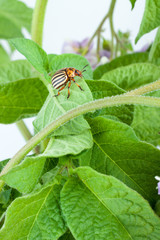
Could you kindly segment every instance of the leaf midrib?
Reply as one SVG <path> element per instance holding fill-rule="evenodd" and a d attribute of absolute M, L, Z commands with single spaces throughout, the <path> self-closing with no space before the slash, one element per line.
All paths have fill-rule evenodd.
<path fill-rule="evenodd" d="M 129 174 L 128 176 L 127 173 L 112 159 L 103 149 L 102 147 L 101 149 L 101 147 L 94 138 L 94 137 L 93 135 L 93 140 L 95 143 L 104 154 L 104 155 L 108 157 L 113 164 L 117 166 L 117 168 L 119 168 L 124 174 L 124 175 L 128 177 L 131 181 L 132 182 L 142 191 L 147 198 L 149 198 L 148 194 L 145 194 L 147 193 L 143 190 L 144 189 L 140 187 L 134 180 L 135 179 L 130 178 Z"/>

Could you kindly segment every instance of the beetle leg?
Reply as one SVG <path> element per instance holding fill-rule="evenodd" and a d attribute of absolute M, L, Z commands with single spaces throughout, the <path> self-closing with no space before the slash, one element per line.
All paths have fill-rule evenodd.
<path fill-rule="evenodd" d="M 60 91 L 61 91 L 65 88 L 66 84 L 61 88 L 60 88 L 57 94 L 53 96 L 56 97 L 60 95 Z"/>
<path fill-rule="evenodd" d="M 67 100 L 70 96 L 70 92 L 69 89 L 71 85 L 71 81 L 69 81 L 68 88 L 68 93 Z"/>
<path fill-rule="evenodd" d="M 77 84 L 74 78 L 70 79 L 79 87 L 81 91 L 84 91 L 79 84 Z"/>

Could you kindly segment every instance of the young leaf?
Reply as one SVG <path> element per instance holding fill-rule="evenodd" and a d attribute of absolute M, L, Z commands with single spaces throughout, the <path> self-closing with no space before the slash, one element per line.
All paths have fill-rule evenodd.
<path fill-rule="evenodd" d="M 160 26 L 160 4 L 158 0 L 156 1 L 150 0 L 146 0 L 144 13 L 140 27 L 140 28 L 135 41 L 137 43 L 138 40 L 145 34 L 149 32 L 159 26 Z"/>
<path fill-rule="evenodd" d="M 33 194 L 27 195 L 23 197 L 17 198 L 9 207 L 7 211 L 4 225 L 0 232 L 0 239 L 7 240 L 11 238 L 14 239 L 25 239 L 29 240 L 38 239 L 40 240 L 47 239 L 57 240 L 66 230 L 65 224 L 61 214 L 61 210 L 59 204 L 59 193 L 61 189 L 61 185 L 53 184 L 48 186 Z"/>
<path fill-rule="evenodd" d="M 45 74 L 45 76 L 48 72 L 49 68 L 48 58 L 46 53 L 38 44 L 31 40 L 22 38 L 14 38 L 16 39 L 11 39 L 10 41 L 17 50 L 24 55 L 27 59 L 34 67 L 36 69 L 41 73 Z"/>
<path fill-rule="evenodd" d="M 111 96 L 118 95 L 125 93 L 125 90 L 122 89 L 113 83 L 108 81 L 98 80 L 100 81 L 90 80 L 86 80 L 87 83 L 92 93 L 94 99 L 98 99 Z M 128 124 L 131 124 L 133 117 L 133 106 L 125 105 L 121 105 L 123 106 L 108 108 L 104 108 L 97 111 L 94 113 L 88 115 L 90 116 L 105 115 L 112 116 L 116 116 L 119 120 L 124 122 Z"/>
<path fill-rule="evenodd" d="M 137 64 L 132 64 L 124 67 L 120 67 L 116 69 L 111 71 L 104 74 L 101 79 L 104 80 L 106 80 L 114 83 L 120 87 L 126 90 L 129 90 L 134 89 L 140 86 L 154 81 L 158 79 L 159 79 L 160 73 L 160 69 L 158 66 L 148 63 L 135 63 Z"/>
<path fill-rule="evenodd" d="M 136 0 L 130 0 L 130 1 L 132 5 L 132 8 L 133 10 Z"/>
<path fill-rule="evenodd" d="M 155 39 L 150 50 L 149 55 L 149 61 L 158 65 L 160 64 L 160 28 L 159 28 L 156 35 Z"/>
<path fill-rule="evenodd" d="M 85 82 L 84 80 L 80 79 L 78 82 L 84 91 L 81 91 L 73 82 L 70 89 L 71 93 L 69 99 L 67 99 L 68 89 L 64 89 L 58 97 L 54 97 L 50 94 L 46 100 L 43 106 L 36 119 L 33 123 L 36 130 L 37 131 L 39 131 L 49 124 L 51 122 L 66 112 L 78 106 L 87 102 L 92 101 L 92 95 L 89 88 Z M 85 130 L 90 128 L 88 124 L 84 119 L 83 116 L 78 116 L 80 117 L 75 118 L 56 130 L 53 134 L 55 136 L 59 135 L 74 134 L 78 134 Z M 55 95 L 57 91 L 58 90 L 53 90 Z"/>
<path fill-rule="evenodd" d="M 86 130 L 81 133 L 82 134 L 73 135 L 69 135 L 59 136 L 55 138 L 51 138 L 51 139 L 46 149 L 42 155 L 40 156 L 49 157 L 59 157 L 64 156 L 69 154 L 76 155 L 83 151 L 83 150 L 91 148 L 93 144 L 92 135 L 90 131 L 91 130 Z"/>
<path fill-rule="evenodd" d="M 132 128 L 125 124 L 120 122 L 115 121 L 102 117 L 98 117 L 89 121 L 93 135 L 94 144 L 96 145 L 92 150 L 91 158 L 90 162 L 90 166 L 95 166 L 95 161 L 101 163 L 106 171 L 106 174 L 115 176 L 122 181 L 130 187 L 135 190 L 141 194 L 153 204 L 157 199 L 156 180 L 153 178 L 157 175 L 159 175 L 160 169 L 159 161 L 160 157 L 160 150 L 147 143 L 140 141 L 135 134 Z M 100 171 L 100 163 L 97 163 L 98 167 Z M 82 158 L 81 162 L 84 160 Z"/>
<path fill-rule="evenodd" d="M 159 109 L 152 107 L 140 106 L 136 105 L 134 111 L 133 121 L 131 125 L 134 130 L 136 134 L 142 141 L 146 141 L 150 143 L 155 145 L 155 146 L 159 145 L 160 141 L 160 113 Z M 160 91 L 156 91 L 145 95 L 147 96 L 160 97 Z"/>
<path fill-rule="evenodd" d="M 26 6 L 23 2 L 16 0 L 0 0 L 0 38 L 6 39 L 10 38 L 19 37 L 23 36 L 22 29 L 22 28 L 26 28 L 30 33 L 31 27 L 32 13 L 32 9 Z"/>
<path fill-rule="evenodd" d="M 9 63 L 10 59 L 9 56 L 2 46 L 1 44 L 0 46 L 0 66 L 2 64 Z"/>
<path fill-rule="evenodd" d="M 4 83 L 11 82 L 22 79 L 30 78 L 32 77 L 31 66 L 29 62 L 25 60 L 15 60 L 17 61 L 12 61 L 6 64 L 1 65 L 0 68 L 0 83 Z"/>
<path fill-rule="evenodd" d="M 30 117 L 34 115 L 39 111 L 45 100 L 48 93 L 47 89 L 44 85 L 39 79 L 35 78 L 30 78 L 32 79 L 25 79 L 7 83 L 3 84 L 1 82 L 0 87 L 0 123 L 11 123 L 19 120 L 26 117 Z"/>
<path fill-rule="evenodd" d="M 38 157 L 28 157 L 20 164 L 11 169 L 10 171 L 0 177 L 0 179 L 4 181 L 5 183 L 11 187 L 16 189 L 20 192 L 24 193 L 28 193 L 31 192 L 37 183 L 38 180 L 42 172 L 44 166 L 45 160 L 45 159 L 46 158 L 37 156 Z"/>
<path fill-rule="evenodd" d="M 145 62 L 149 61 L 148 60 L 148 53 L 146 52 L 139 52 L 141 53 L 136 53 L 130 54 L 123 56 L 121 56 L 115 59 L 110 62 L 103 65 L 98 66 L 94 71 L 93 74 L 93 78 L 96 79 L 100 79 L 104 73 L 108 73 L 107 72 L 122 66 L 126 66 L 134 63 Z"/>
<path fill-rule="evenodd" d="M 157 240 L 160 234 L 160 227 L 159 229 L 160 222 L 159 218 L 155 215 L 147 202 L 137 193 L 112 176 L 107 176 L 100 174 L 88 167 L 80 167 L 75 170 L 75 173 L 77 173 L 78 177 L 74 176 L 67 181 L 61 192 L 61 204 L 63 213 L 65 216 L 67 224 L 75 239 L 82 240 L 86 239 L 91 240 L 107 239 L 114 240 L 148 239 Z"/>
<path fill-rule="evenodd" d="M 89 65 L 85 68 L 86 70 L 83 74 L 84 78 L 87 79 L 91 79 L 93 78 L 93 74 L 91 66 L 90 66 L 88 61 L 83 57 L 79 55 L 73 54 L 62 54 L 53 58 L 53 59 L 50 63 L 50 70 L 55 72 L 60 69 L 65 68 L 67 68 L 72 67 L 77 69 L 81 71 L 85 65 L 86 67 L 87 63 Z"/>

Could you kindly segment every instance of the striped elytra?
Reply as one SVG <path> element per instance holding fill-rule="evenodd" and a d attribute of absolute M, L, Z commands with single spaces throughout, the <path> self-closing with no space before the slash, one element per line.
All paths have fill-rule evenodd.
<path fill-rule="evenodd" d="M 80 87 L 81 86 L 77 84 L 74 78 L 76 76 L 78 76 L 82 78 L 83 77 L 82 73 L 87 70 L 83 69 L 87 66 L 88 66 L 88 64 L 80 71 L 74 68 L 64 68 L 59 70 L 53 75 L 51 79 L 53 87 L 56 89 L 60 88 L 57 94 L 56 96 L 55 94 L 55 97 L 59 95 L 61 90 L 62 91 L 65 87 L 68 82 L 68 94 L 67 98 L 69 98 L 70 94 L 70 93 L 69 89 L 71 85 L 71 81 L 72 81 L 81 89 L 79 90 L 84 90 Z"/>
<path fill-rule="evenodd" d="M 61 69 L 56 72 L 52 77 L 52 84 L 55 89 L 57 89 L 61 86 L 66 83 L 67 79 L 67 75 L 65 69 L 66 68 L 62 69 Z"/>

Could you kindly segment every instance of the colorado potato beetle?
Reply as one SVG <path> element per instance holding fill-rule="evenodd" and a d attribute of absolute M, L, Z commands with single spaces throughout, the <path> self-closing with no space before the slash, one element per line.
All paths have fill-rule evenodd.
<path fill-rule="evenodd" d="M 60 88 L 56 96 L 60 95 L 60 91 L 62 91 L 65 87 L 68 82 L 68 94 L 67 98 L 69 98 L 70 94 L 70 93 L 69 89 L 71 85 L 71 81 L 72 81 L 79 87 L 82 92 L 83 90 L 79 84 L 77 84 L 74 78 L 76 76 L 83 77 L 83 72 L 87 70 L 84 69 L 89 65 L 87 63 L 86 67 L 85 65 L 81 71 L 74 68 L 64 68 L 59 70 L 53 75 L 51 79 L 53 87 L 56 89 Z"/>

